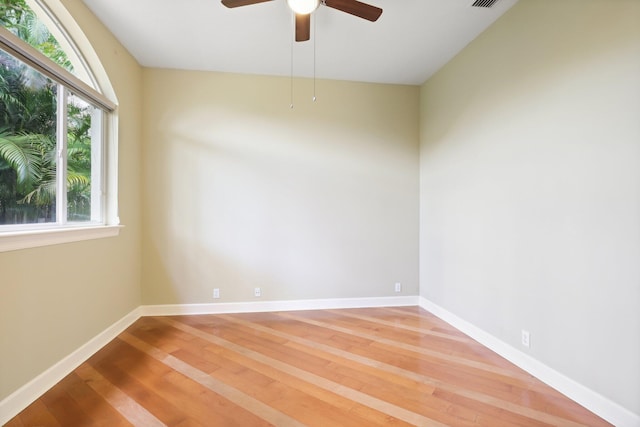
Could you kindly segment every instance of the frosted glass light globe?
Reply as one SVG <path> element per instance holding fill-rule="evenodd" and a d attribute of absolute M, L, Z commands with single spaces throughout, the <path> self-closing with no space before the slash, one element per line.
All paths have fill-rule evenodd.
<path fill-rule="evenodd" d="M 298 14 L 305 15 L 309 14 L 313 12 L 318 8 L 320 0 L 287 0 L 289 6 L 294 12 Z"/>

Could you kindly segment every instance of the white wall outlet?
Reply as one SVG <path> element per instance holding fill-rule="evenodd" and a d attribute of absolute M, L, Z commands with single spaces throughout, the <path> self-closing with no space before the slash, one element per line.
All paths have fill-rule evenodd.
<path fill-rule="evenodd" d="M 254 296 L 257 297 L 261 297 L 261 288 L 257 287 L 254 290 Z"/>
<path fill-rule="evenodd" d="M 521 333 L 521 339 L 522 345 L 528 348 L 530 348 L 530 332 L 526 330 L 522 330 Z"/>
<path fill-rule="evenodd" d="M 402 286 L 400 282 L 396 282 L 395 284 L 395 288 L 394 289 L 396 293 L 397 293 L 401 292 L 402 288 Z"/>
<path fill-rule="evenodd" d="M 220 298 L 220 289 L 218 288 L 214 288 L 213 291 L 213 298 L 216 299 Z"/>

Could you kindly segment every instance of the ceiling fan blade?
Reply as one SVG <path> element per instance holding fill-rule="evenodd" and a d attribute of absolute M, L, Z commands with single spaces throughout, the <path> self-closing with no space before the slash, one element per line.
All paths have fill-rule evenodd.
<path fill-rule="evenodd" d="M 301 15 L 303 14 L 295 14 L 295 41 L 297 42 L 306 41 L 310 39 L 310 28 L 311 14 Z"/>
<path fill-rule="evenodd" d="M 271 1 L 273 0 L 222 0 L 221 3 L 228 8 L 232 8 L 251 5 L 260 3 L 262 2 Z"/>
<path fill-rule="evenodd" d="M 382 9 L 356 0 L 324 0 L 324 4 L 327 6 L 347 13 L 373 22 L 379 18 L 383 11 Z"/>

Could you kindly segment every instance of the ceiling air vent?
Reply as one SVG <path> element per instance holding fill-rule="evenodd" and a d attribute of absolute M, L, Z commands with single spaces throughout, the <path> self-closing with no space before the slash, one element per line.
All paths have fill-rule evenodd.
<path fill-rule="evenodd" d="M 476 0 L 472 5 L 472 7 L 480 7 L 489 8 L 499 1 L 500 0 Z"/>

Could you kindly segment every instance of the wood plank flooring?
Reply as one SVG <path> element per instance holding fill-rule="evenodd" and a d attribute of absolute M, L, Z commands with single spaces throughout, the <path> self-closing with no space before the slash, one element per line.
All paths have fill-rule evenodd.
<path fill-rule="evenodd" d="M 209 315 L 141 318 L 120 335 L 8 423 L 6 427 L 43 426 L 169 426 L 173 427 L 202 426 L 246 427 L 259 426 L 489 426 L 605 426 L 609 424 L 469 338 L 444 322 L 418 307 L 402 307 L 243 314 Z"/>

